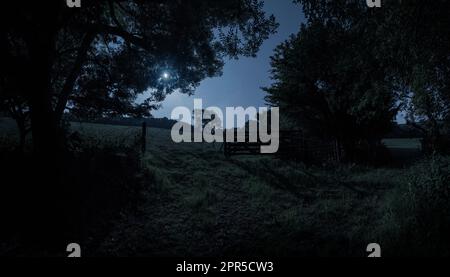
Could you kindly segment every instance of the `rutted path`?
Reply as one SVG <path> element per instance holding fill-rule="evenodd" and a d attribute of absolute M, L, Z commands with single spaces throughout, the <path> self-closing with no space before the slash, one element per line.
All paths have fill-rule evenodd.
<path fill-rule="evenodd" d="M 154 172 L 156 183 L 151 185 L 145 192 L 145 200 L 140 206 L 137 213 L 124 216 L 110 236 L 104 243 L 102 247 L 107 254 L 158 256 L 209 256 L 238 251 L 239 248 L 248 247 L 240 242 L 250 242 L 255 239 L 255 233 L 261 224 L 265 224 L 262 212 L 255 204 L 245 183 L 258 181 L 245 170 L 229 162 L 216 150 L 210 146 L 177 145 L 158 142 L 152 144 L 146 161 Z"/>

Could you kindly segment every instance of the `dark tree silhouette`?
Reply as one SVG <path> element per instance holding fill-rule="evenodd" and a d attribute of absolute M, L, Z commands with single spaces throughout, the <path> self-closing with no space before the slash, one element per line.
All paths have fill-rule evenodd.
<path fill-rule="evenodd" d="M 33 180 L 26 193 L 33 196 L 33 203 L 28 204 L 34 208 L 32 217 L 39 226 L 46 226 L 47 237 L 59 231 L 54 227 L 61 218 L 56 213 L 64 206 L 63 191 L 70 165 L 66 151 L 65 138 L 62 121 L 64 113 L 69 109 L 79 114 L 108 115 L 136 115 L 148 113 L 166 95 L 176 90 L 186 93 L 192 93 L 201 80 L 221 74 L 225 58 L 237 58 L 241 56 L 255 56 L 261 44 L 277 27 L 274 17 L 263 13 L 263 2 L 255 0 L 206 1 L 200 0 L 172 1 L 114 0 L 82 1 L 82 8 L 68 8 L 65 0 L 52 1 L 34 1 L 26 3 L 12 1 L 2 4 L 0 15 L 0 88 L 2 105 L 12 109 L 10 99 L 19 100 L 29 114 L 33 146 Z M 142 103 L 136 104 L 135 100 L 142 94 L 144 99 Z"/>
<path fill-rule="evenodd" d="M 364 1 L 354 0 L 320 1 L 306 0 L 297 0 L 303 7 L 307 20 L 297 35 L 278 48 L 273 58 L 273 77 L 277 83 L 267 90 L 269 94 L 267 99 L 270 103 L 281 106 L 287 114 L 305 129 L 315 134 L 335 138 L 342 143 L 347 153 L 352 153 L 356 145 L 363 141 L 373 144 L 389 129 L 391 121 L 399 110 L 407 111 L 412 122 L 421 121 L 416 126 L 424 127 L 432 145 L 439 141 L 443 124 L 449 117 L 449 94 L 450 42 L 449 38 L 450 22 L 448 15 L 449 1 L 435 1 L 428 3 L 421 1 L 384 1 L 382 9 L 369 9 Z"/>
<path fill-rule="evenodd" d="M 177 89 L 190 94 L 202 79 L 220 74 L 224 57 L 254 56 L 262 42 L 275 30 L 276 24 L 273 17 L 267 18 L 262 10 L 262 2 L 253 0 L 208 1 L 86 1 L 81 8 L 68 8 L 63 0 L 51 2 L 23 4 L 6 4 L 2 9 L 1 51 L 2 55 L 2 78 L 15 75 L 14 71 L 20 70 L 21 93 L 26 96 L 26 101 L 31 109 L 31 122 L 35 151 L 48 154 L 61 144 L 60 124 L 63 113 L 68 108 L 87 109 L 101 113 L 126 114 L 133 111 L 141 113 L 152 108 L 155 101 L 163 99 L 165 95 Z M 148 90 L 150 95 L 139 107 L 133 103 L 136 96 Z M 161 74 L 168 70 L 170 78 L 161 81 Z"/>
<path fill-rule="evenodd" d="M 361 39 L 365 39 L 367 43 L 353 52 L 357 54 L 364 51 L 370 51 L 377 63 L 377 68 L 383 69 L 393 88 L 392 92 L 399 101 L 401 107 L 408 115 L 408 122 L 422 130 L 425 136 L 430 143 L 430 149 L 438 150 L 440 142 L 448 125 L 450 106 L 450 58 L 450 21 L 448 14 L 450 3 L 444 0 L 428 2 L 420 0 L 403 1 L 393 0 L 385 0 L 381 9 L 366 9 L 364 1 L 352 0 L 321 1 L 305 0 L 297 0 L 303 5 L 309 24 L 320 22 L 327 24 L 339 24 L 349 31 L 360 31 Z M 373 70 L 369 63 L 364 71 Z"/>
<path fill-rule="evenodd" d="M 350 27 L 344 22 L 326 17 L 313 20 L 309 23 L 302 26 L 298 35 L 294 36 L 276 49 L 275 54 L 272 58 L 272 76 L 275 82 L 272 86 L 266 89 L 268 95 L 266 99 L 271 104 L 280 107 L 281 114 L 287 116 L 294 121 L 296 126 L 302 129 L 311 136 L 328 139 L 337 140 L 345 152 L 348 159 L 353 160 L 359 147 L 376 146 L 383 134 L 389 131 L 392 122 L 397 112 L 395 99 L 389 77 L 384 71 L 375 54 L 375 48 L 371 46 L 371 36 L 367 35 L 371 26 L 367 24 L 355 24 Z"/>

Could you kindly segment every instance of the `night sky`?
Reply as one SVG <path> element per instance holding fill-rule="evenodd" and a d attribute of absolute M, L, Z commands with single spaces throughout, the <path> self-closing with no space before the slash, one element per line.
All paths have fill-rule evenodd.
<path fill-rule="evenodd" d="M 223 70 L 223 75 L 219 77 L 206 79 L 201 84 L 196 91 L 195 95 L 190 97 L 179 93 L 174 93 L 166 98 L 163 103 L 163 107 L 152 114 L 156 117 L 170 117 L 172 109 L 177 106 L 185 106 L 192 109 L 194 97 L 203 99 L 203 108 L 211 106 L 216 106 L 220 108 L 240 106 L 244 107 L 253 106 L 258 107 L 265 106 L 264 97 L 265 95 L 261 88 L 270 85 L 270 59 L 276 46 L 288 39 L 290 35 L 298 32 L 300 25 L 305 19 L 300 5 L 293 4 L 291 0 L 265 0 L 265 9 L 268 14 L 274 14 L 277 20 L 280 25 L 277 34 L 271 36 L 262 46 L 256 58 L 241 58 L 238 60 L 227 60 Z"/>

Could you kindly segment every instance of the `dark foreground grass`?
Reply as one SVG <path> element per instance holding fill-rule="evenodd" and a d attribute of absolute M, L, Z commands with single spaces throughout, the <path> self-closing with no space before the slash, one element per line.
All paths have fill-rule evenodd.
<path fill-rule="evenodd" d="M 94 193 L 89 194 L 91 203 L 98 202 L 103 212 L 86 210 L 82 219 L 85 232 L 82 243 L 87 245 L 84 255 L 91 256 L 209 257 L 246 257 L 341 256 L 366 257 L 366 245 L 375 242 L 381 244 L 383 256 L 416 255 L 447 255 L 449 214 L 447 185 L 448 159 L 438 157 L 420 162 L 410 168 L 376 168 L 356 166 L 320 167 L 306 167 L 299 163 L 292 163 L 269 157 L 253 157 L 225 158 L 219 150 L 220 145 L 204 144 L 175 144 L 171 142 L 169 130 L 149 129 L 147 154 L 126 162 L 126 153 L 116 162 L 110 161 L 110 151 L 117 152 L 121 145 L 131 148 L 139 128 L 84 124 L 73 124 L 72 129 L 81 132 L 90 152 L 97 159 L 90 171 L 92 176 L 84 180 L 93 186 Z M 110 149 L 100 145 L 116 145 Z M 117 193 L 123 196 L 115 199 Z M 111 202 L 102 202 L 111 198 Z"/>

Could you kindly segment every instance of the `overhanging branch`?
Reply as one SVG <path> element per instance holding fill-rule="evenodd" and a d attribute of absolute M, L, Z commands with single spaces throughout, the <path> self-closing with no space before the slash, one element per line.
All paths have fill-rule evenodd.
<path fill-rule="evenodd" d="M 56 113 L 57 123 L 61 120 L 63 114 L 68 101 L 69 97 L 73 90 L 76 81 L 79 75 L 84 62 L 87 56 L 88 51 L 96 35 L 94 32 L 88 32 L 85 36 L 79 49 L 73 68 L 71 72 L 67 78 L 61 91 L 55 111 Z"/>
<path fill-rule="evenodd" d="M 55 111 L 57 120 L 58 123 L 61 119 L 67 104 L 68 100 L 73 90 L 76 80 L 77 80 L 83 65 L 87 57 L 87 55 L 93 41 L 98 34 L 111 35 L 120 37 L 127 42 L 135 45 L 150 52 L 152 49 L 151 45 L 143 38 L 128 32 L 120 27 L 98 24 L 83 27 L 87 32 L 79 49 L 77 55 L 77 57 L 71 72 L 67 78 L 61 91 Z"/>

